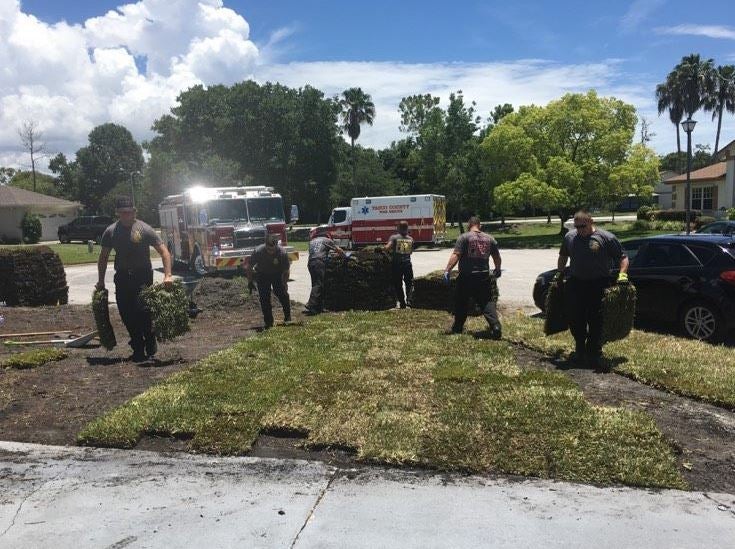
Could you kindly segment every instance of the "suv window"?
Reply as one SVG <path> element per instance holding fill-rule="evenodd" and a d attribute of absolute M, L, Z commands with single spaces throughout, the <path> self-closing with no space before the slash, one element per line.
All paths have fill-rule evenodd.
<path fill-rule="evenodd" d="M 94 218 L 94 224 L 112 224 L 112 222 L 111 218 L 103 216 L 99 216 Z"/>
<path fill-rule="evenodd" d="M 715 222 L 705 226 L 696 233 L 701 234 L 722 234 L 727 224 L 720 222 Z"/>
<path fill-rule="evenodd" d="M 76 225 L 79 226 L 86 226 L 90 225 L 91 219 L 90 217 L 81 217 L 77 219 Z"/>
<path fill-rule="evenodd" d="M 697 258 L 683 245 L 676 243 L 650 243 L 642 249 L 635 259 L 635 267 L 642 268 L 674 267 L 689 266 L 695 266 L 699 264 Z"/>
<path fill-rule="evenodd" d="M 714 258 L 716 252 L 715 248 L 707 246 L 699 245 L 694 245 L 688 244 L 687 246 L 689 249 L 697 258 L 702 265 L 705 265 Z"/>
<path fill-rule="evenodd" d="M 632 263 L 634 259 L 637 255 L 640 248 L 644 242 L 640 240 L 622 242 L 623 249 L 629 260 Z"/>

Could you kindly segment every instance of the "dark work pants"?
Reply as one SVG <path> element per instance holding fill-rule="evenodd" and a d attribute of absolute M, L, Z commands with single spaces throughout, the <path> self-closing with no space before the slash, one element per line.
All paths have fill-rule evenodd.
<path fill-rule="evenodd" d="M 311 290 L 309 299 L 306 305 L 306 309 L 318 313 L 322 313 L 323 309 L 324 282 L 326 271 L 326 264 L 324 260 L 313 259 L 309 261 L 307 266 L 311 277 Z"/>
<path fill-rule="evenodd" d="M 114 278 L 117 304 L 121 318 L 130 336 L 129 342 L 134 354 L 139 355 L 145 354 L 154 355 L 156 351 L 156 343 L 152 328 L 152 323 L 150 314 L 145 307 L 140 297 L 141 291 L 153 283 L 153 273 L 150 269 L 141 271 L 116 271 Z"/>
<path fill-rule="evenodd" d="M 407 302 L 410 305 L 412 293 L 413 279 L 413 273 L 411 261 L 405 262 L 397 262 L 392 264 L 392 278 L 395 296 L 402 307 L 405 307 Z M 405 297 L 404 294 L 403 285 L 405 281 Z"/>
<path fill-rule="evenodd" d="M 610 286 L 610 281 L 607 277 L 590 280 L 583 280 L 576 278 L 571 278 L 565 285 L 565 297 L 570 330 L 575 340 L 576 349 L 578 353 L 585 352 L 593 357 L 600 356 L 602 348 L 602 301 L 605 289 Z"/>
<path fill-rule="evenodd" d="M 291 316 L 290 299 L 283 281 L 283 274 L 277 274 L 269 275 L 265 274 L 258 274 L 256 277 L 260 304 L 264 319 L 264 323 L 267 328 L 273 326 L 273 318 L 271 300 L 271 289 L 278 299 L 283 309 L 285 319 L 290 320 Z"/>
<path fill-rule="evenodd" d="M 455 318 L 452 330 L 461 333 L 467 317 L 470 297 L 480 306 L 485 319 L 490 327 L 499 330 L 501 326 L 498 319 L 496 306 L 498 297 L 496 279 L 488 273 L 478 273 L 472 274 L 460 273 L 457 280 L 455 300 Z"/>

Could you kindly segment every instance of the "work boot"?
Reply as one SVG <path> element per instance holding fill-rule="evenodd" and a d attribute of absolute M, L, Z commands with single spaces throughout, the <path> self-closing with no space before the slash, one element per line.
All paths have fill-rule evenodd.
<path fill-rule="evenodd" d="M 138 364 L 146 362 L 148 360 L 146 356 L 142 351 L 137 351 L 139 352 L 135 352 L 126 359 L 129 361 Z"/>
<path fill-rule="evenodd" d="M 495 340 L 499 340 L 502 339 L 502 330 L 500 325 L 496 326 L 491 329 L 490 338 Z"/>
<path fill-rule="evenodd" d="M 157 342 L 154 336 L 151 336 L 151 338 L 147 339 L 145 343 L 145 354 L 150 358 L 154 357 L 157 352 Z"/>

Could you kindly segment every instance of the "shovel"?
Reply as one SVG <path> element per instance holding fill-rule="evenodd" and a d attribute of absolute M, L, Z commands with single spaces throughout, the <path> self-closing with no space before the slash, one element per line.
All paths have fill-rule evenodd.
<path fill-rule="evenodd" d="M 67 348 L 79 348 L 84 346 L 99 334 L 96 330 L 87 334 L 75 338 L 47 340 L 29 341 L 12 341 L 14 340 L 5 341 L 4 344 L 8 346 L 37 345 L 47 344 L 50 345 L 62 345 Z"/>

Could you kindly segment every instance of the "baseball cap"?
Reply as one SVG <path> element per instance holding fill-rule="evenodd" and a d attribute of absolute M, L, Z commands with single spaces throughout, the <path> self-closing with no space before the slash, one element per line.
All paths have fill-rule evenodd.
<path fill-rule="evenodd" d="M 116 210 L 134 209 L 133 203 L 130 197 L 126 196 L 118 196 L 115 201 L 115 206 Z"/>

